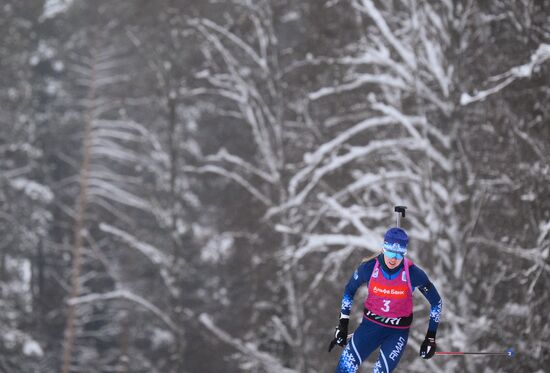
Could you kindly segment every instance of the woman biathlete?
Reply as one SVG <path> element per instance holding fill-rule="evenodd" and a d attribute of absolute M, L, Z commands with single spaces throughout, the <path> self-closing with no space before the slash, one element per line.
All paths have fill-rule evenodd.
<path fill-rule="evenodd" d="M 405 257 L 409 240 L 405 231 L 400 228 L 391 228 L 386 232 L 384 239 L 383 252 L 376 257 L 362 263 L 353 274 L 346 286 L 341 305 L 341 312 L 339 324 L 329 350 L 336 344 L 344 347 L 335 373 L 355 373 L 360 365 L 375 349 L 380 348 L 379 356 L 372 373 L 389 373 L 395 369 L 405 349 L 413 316 L 413 308 L 412 293 L 417 287 L 430 303 L 431 309 L 429 324 L 426 336 L 420 348 L 420 357 L 428 359 L 435 355 L 436 347 L 435 339 L 442 308 L 442 300 L 435 287 L 430 281 L 425 272 Z M 362 322 L 348 341 L 348 324 L 354 296 L 358 288 L 365 283 L 368 284 L 368 295 L 364 303 L 364 312 Z"/>

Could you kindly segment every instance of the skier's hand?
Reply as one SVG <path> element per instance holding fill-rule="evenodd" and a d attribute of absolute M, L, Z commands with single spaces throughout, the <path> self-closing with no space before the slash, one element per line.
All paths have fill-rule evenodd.
<path fill-rule="evenodd" d="M 349 318 L 342 318 L 339 320 L 339 324 L 336 329 L 335 334 L 336 343 L 340 346 L 344 347 L 347 343 L 348 330 Z"/>
<path fill-rule="evenodd" d="M 336 327 L 334 339 L 331 342 L 329 346 L 329 352 L 331 351 L 333 347 L 337 344 L 340 346 L 344 347 L 347 343 L 348 328 L 349 320 L 348 318 L 341 318 L 339 321 L 339 325 Z"/>
<path fill-rule="evenodd" d="M 434 356 L 434 355 L 436 351 L 436 343 L 435 339 L 436 333 L 432 331 L 428 331 L 420 349 L 420 356 L 425 359 L 429 359 Z"/>

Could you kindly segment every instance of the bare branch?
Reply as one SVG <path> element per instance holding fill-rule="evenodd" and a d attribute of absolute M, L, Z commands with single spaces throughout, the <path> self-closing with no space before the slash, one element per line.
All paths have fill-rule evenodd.
<path fill-rule="evenodd" d="M 194 167 L 188 166 L 184 167 L 184 171 L 188 172 L 205 173 L 212 173 L 220 175 L 232 180 L 236 182 L 242 186 L 250 193 L 265 205 L 271 207 L 272 203 L 269 198 L 264 195 L 256 188 L 239 174 L 214 165 L 207 165 L 200 167 Z"/>
<path fill-rule="evenodd" d="M 127 290 L 122 289 L 104 293 L 96 293 L 69 299 L 68 302 L 71 305 L 76 305 L 109 300 L 122 299 L 128 300 L 141 306 L 155 315 L 175 332 L 178 332 L 179 329 L 175 322 L 173 322 L 169 316 L 150 302 L 143 298 Z"/>

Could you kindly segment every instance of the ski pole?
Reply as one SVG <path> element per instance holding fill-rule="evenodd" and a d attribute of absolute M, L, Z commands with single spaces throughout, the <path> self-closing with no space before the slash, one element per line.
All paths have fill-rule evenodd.
<path fill-rule="evenodd" d="M 400 225 L 401 218 L 405 218 L 405 214 L 407 207 L 405 206 L 395 206 L 393 211 L 397 213 L 396 221 L 396 225 L 399 229 Z"/>
<path fill-rule="evenodd" d="M 436 351 L 435 355 L 449 355 L 454 356 L 475 355 L 483 355 L 504 356 L 513 357 L 515 356 L 515 352 L 513 348 L 509 348 L 504 352 L 472 352 L 450 351 L 442 351 L 438 352 Z"/>

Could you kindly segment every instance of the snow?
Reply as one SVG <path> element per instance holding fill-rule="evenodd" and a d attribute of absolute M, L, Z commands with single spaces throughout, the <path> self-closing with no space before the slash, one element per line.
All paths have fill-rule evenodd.
<path fill-rule="evenodd" d="M 488 96 L 498 92 L 514 81 L 519 78 L 530 78 L 534 70 L 540 65 L 550 58 L 550 44 L 541 44 L 532 55 L 529 63 L 511 68 L 511 69 L 504 73 L 488 78 L 489 81 L 497 81 L 502 80 L 498 84 L 488 89 L 478 92 L 472 96 L 464 92 L 460 98 L 460 104 L 464 106 L 477 101 L 482 101 Z"/>
<path fill-rule="evenodd" d="M 212 237 L 203 248 L 201 252 L 201 260 L 212 263 L 218 263 L 223 261 L 228 258 L 231 254 L 233 250 L 234 239 L 231 235 L 227 234 L 223 234 L 223 235 Z"/>
<path fill-rule="evenodd" d="M 526 315 L 531 313 L 529 305 L 525 304 L 509 303 L 505 305 L 504 310 L 503 312 L 508 315 L 513 316 L 523 317 Z"/>
<path fill-rule="evenodd" d="M 44 5 L 44 9 L 43 13 L 40 18 L 41 21 L 57 16 L 59 14 L 66 12 L 69 7 L 73 4 L 74 0 L 47 0 Z"/>
<path fill-rule="evenodd" d="M 356 89 L 362 87 L 366 84 L 374 84 L 385 85 L 402 89 L 407 89 L 405 82 L 399 78 L 389 74 L 364 74 L 359 74 L 353 77 L 353 79 L 343 84 L 337 86 L 323 87 L 313 92 L 310 92 L 308 96 L 311 101 L 314 101 L 329 95 L 342 93 L 342 92 Z"/>
<path fill-rule="evenodd" d="M 400 56 L 405 63 L 412 69 L 416 69 L 417 65 L 415 56 L 413 52 L 399 41 L 390 28 L 382 15 L 371 0 L 363 0 L 360 5 L 356 4 L 357 8 L 366 13 L 372 18 L 385 38 Z"/>
<path fill-rule="evenodd" d="M 23 178 L 16 178 L 10 181 L 11 184 L 14 189 L 22 191 L 27 195 L 33 200 L 41 201 L 47 203 L 52 202 L 54 195 L 50 188 L 44 185 L 38 183 L 34 181 Z"/>
<path fill-rule="evenodd" d="M 295 11 L 290 11 L 282 16 L 281 18 L 281 22 L 284 23 L 295 21 L 299 19 L 300 17 L 299 13 Z"/>
<path fill-rule="evenodd" d="M 14 349 L 20 346 L 22 350 L 23 354 L 29 357 L 41 357 L 45 354 L 40 344 L 28 335 L 24 333 L 17 330 L 8 330 L 2 333 L 1 339 L 3 343 L 4 348 L 9 350 Z"/>
<path fill-rule="evenodd" d="M 518 77 L 530 77 L 531 75 L 532 70 L 532 66 L 528 65 L 522 65 L 517 67 L 512 70 L 514 74 Z"/>
<path fill-rule="evenodd" d="M 62 72 L 64 70 L 65 66 L 63 62 L 61 61 L 54 61 L 53 65 L 52 66 L 54 70 L 54 71 L 58 72 Z"/>
<path fill-rule="evenodd" d="M 56 51 L 44 41 L 40 41 L 38 45 L 38 47 L 35 53 L 30 57 L 29 62 L 32 66 L 36 66 L 39 62 L 43 60 L 47 60 L 51 59 L 56 55 Z"/>
<path fill-rule="evenodd" d="M 36 55 L 32 55 L 29 60 L 30 65 L 32 66 L 36 66 L 40 62 L 40 58 Z"/>
<path fill-rule="evenodd" d="M 41 347 L 36 341 L 32 340 L 27 340 L 23 345 L 23 354 L 27 356 L 32 356 L 41 357 L 45 354 L 44 353 Z"/>
<path fill-rule="evenodd" d="M 111 183 L 95 178 L 90 178 L 89 183 L 89 192 L 90 196 L 102 197 L 107 200 L 134 207 L 138 209 L 148 210 L 150 206 L 148 202 L 135 195 L 124 190 Z"/>
<path fill-rule="evenodd" d="M 151 342 L 153 346 L 154 349 L 157 350 L 166 346 L 174 345 L 172 344 L 176 341 L 174 341 L 174 337 L 172 333 L 168 331 L 158 328 L 154 328 L 151 337 Z"/>
<path fill-rule="evenodd" d="M 61 83 L 58 81 L 53 80 L 51 79 L 47 79 L 46 81 L 46 85 L 45 90 L 48 95 L 53 96 L 57 95 L 60 92 L 61 88 Z"/>
<path fill-rule="evenodd" d="M 14 348 L 16 344 L 17 338 L 17 332 L 13 330 L 10 330 L 2 334 L 3 343 L 5 348 L 10 349 Z"/>
<path fill-rule="evenodd" d="M 520 197 L 522 201 L 534 201 L 536 199 L 536 195 L 533 191 L 529 191 L 529 192 L 524 194 Z"/>

